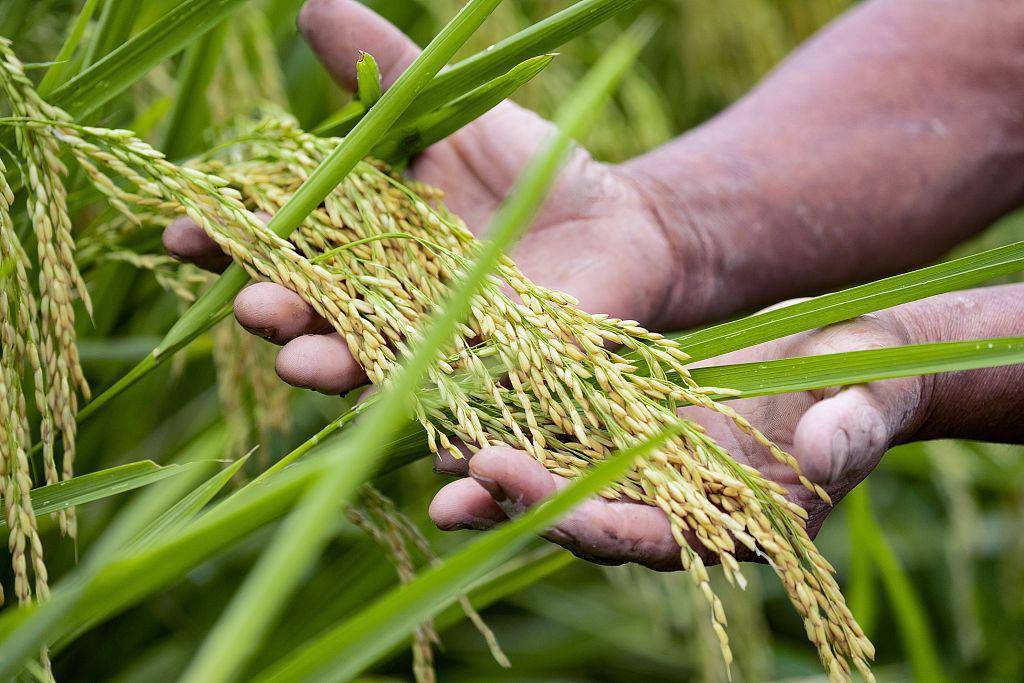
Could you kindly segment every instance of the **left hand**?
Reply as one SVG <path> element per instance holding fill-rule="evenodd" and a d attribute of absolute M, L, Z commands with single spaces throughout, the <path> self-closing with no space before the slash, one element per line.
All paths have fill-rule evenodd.
<path fill-rule="evenodd" d="M 911 377 L 849 387 L 731 401 L 730 405 L 764 432 L 767 437 L 794 456 L 807 476 L 827 490 L 835 503 L 870 473 L 890 446 L 908 438 L 923 419 L 925 400 L 930 393 L 930 378 Z M 479 451 L 468 461 L 446 457 L 438 460 L 438 470 L 470 476 L 443 486 L 430 505 L 430 517 L 442 530 L 490 528 L 551 495 L 568 481 L 552 474 L 525 452 L 505 447 L 493 447 Z M 659 570 L 680 568 L 680 550 L 672 536 L 666 515 L 658 508 L 631 502 L 594 498 L 586 501 L 545 536 L 583 558 L 605 564 L 636 562 Z M 715 359 L 716 364 L 753 362 L 788 357 L 824 354 L 912 343 L 912 336 L 895 309 L 753 347 Z M 704 409 L 688 408 L 681 414 L 700 423 L 736 459 L 754 467 L 789 490 L 792 499 L 809 511 L 808 532 L 814 537 L 831 508 L 798 482 L 792 470 L 777 462 L 764 447 L 735 427 L 727 417 Z"/>

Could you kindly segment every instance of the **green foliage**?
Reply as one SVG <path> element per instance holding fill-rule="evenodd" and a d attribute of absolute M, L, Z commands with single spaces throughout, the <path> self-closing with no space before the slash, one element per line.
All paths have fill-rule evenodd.
<path fill-rule="evenodd" d="M 98 313 L 96 328 L 80 322 L 84 358 L 93 385 L 113 388 L 84 410 L 77 478 L 31 494 L 43 530 L 53 510 L 80 503 L 82 563 L 49 526 L 47 560 L 56 587 L 50 604 L 0 612 L 0 676 L 11 679 L 44 640 L 50 642 L 58 680 L 170 680 L 189 670 L 195 679 L 282 678 L 306 671 L 408 677 L 403 640 L 429 614 L 449 644 L 438 662 L 442 680 L 502 679 L 481 640 L 469 635 L 453 601 L 461 590 L 487 615 L 515 666 L 508 680 L 725 678 L 718 661 L 708 655 L 705 607 L 670 576 L 621 583 L 551 547 L 529 552 L 530 537 L 581 496 L 614 479 L 637 453 L 625 453 L 517 522 L 478 538 L 427 532 L 447 560 L 397 588 L 392 570 L 338 514 L 343 498 L 377 467 L 379 483 L 427 530 L 423 511 L 438 480 L 422 463 L 397 469 L 422 454 L 422 434 L 400 430 L 401 401 L 391 398 L 361 431 L 343 429 L 350 403 L 331 397 L 293 396 L 294 429 L 258 453 L 211 474 L 211 461 L 225 457 L 223 417 L 214 399 L 209 327 L 230 313 L 228 302 L 246 278 L 226 274 L 192 315 L 144 274 L 136 276 L 122 265 L 98 260 L 85 273 Z M 686 0 L 583 2 L 541 24 L 568 1 L 503 2 L 463 49 L 462 63 L 435 76 L 464 35 L 432 55 L 381 99 L 370 59 L 360 63 L 360 96 L 330 122 L 353 132 L 290 210 L 275 218 L 275 229 L 286 235 L 368 149 L 405 155 L 477 117 L 507 94 L 549 116 L 639 10 L 654 7 L 662 23 L 651 44 L 625 73 L 609 107 L 579 98 L 568 122 L 591 116 L 579 138 L 605 160 L 627 159 L 706 119 L 739 97 L 797 43 L 849 4 L 844 0 Z M 967 464 L 952 485 L 916 445 L 891 453 L 872 479 L 871 497 L 852 495 L 825 526 L 825 551 L 849 581 L 851 604 L 879 645 L 879 677 L 1011 679 L 1024 665 L 1018 634 L 1024 631 L 1024 546 L 1016 532 L 1024 516 L 1024 460 L 1019 449 L 957 444 L 931 445 Z M 43 92 L 78 119 L 104 110 L 121 122 L 152 122 L 147 137 L 177 157 L 205 152 L 207 124 L 231 126 L 210 107 L 226 76 L 214 56 L 230 49 L 251 57 L 254 43 L 226 27 L 245 12 L 269 19 L 275 66 L 285 74 L 282 99 L 301 102 L 303 120 L 316 123 L 345 104 L 291 29 L 298 1 L 10 2 L 3 5 L 0 30 L 28 60 L 54 63 L 43 76 Z M 679 337 L 698 360 L 933 294 L 1009 277 L 1024 266 L 1019 220 L 990 233 L 987 251 Z M 876 350 L 747 366 L 695 369 L 698 382 L 754 395 L 1022 361 L 1022 339 Z M 754 582 L 732 622 L 749 618 L 748 652 L 737 647 L 737 668 L 746 680 L 817 674 L 799 624 L 782 616 L 784 598 L 771 581 Z M 370 3 L 426 43 L 462 3 L 379 0 Z M 509 235 L 524 226 L 554 167 L 554 154 L 528 174 L 505 219 Z M 76 228 L 84 238 L 99 224 L 94 196 L 72 194 Z M 951 531 L 966 501 L 979 523 L 979 538 L 965 548 Z M 125 246 L 144 254 L 158 251 L 159 231 L 149 227 L 134 233 Z M 261 456 L 288 464 L 249 484 Z M 974 609 L 956 612 L 956 592 L 972 595 Z M 962 506 L 948 504 L 953 485 Z"/>

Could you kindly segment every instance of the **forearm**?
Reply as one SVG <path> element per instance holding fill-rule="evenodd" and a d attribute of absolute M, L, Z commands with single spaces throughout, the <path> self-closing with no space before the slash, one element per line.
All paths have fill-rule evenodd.
<path fill-rule="evenodd" d="M 931 260 L 1019 204 L 1024 196 L 1024 4 L 1013 0 L 873 0 L 853 10 L 799 49 L 747 97 L 713 120 L 664 147 L 629 163 L 626 168 L 647 188 L 667 231 L 677 236 L 680 251 L 699 251 L 700 263 L 681 272 L 673 305 L 678 323 L 691 322 L 694 315 L 710 320 L 742 309 L 906 269 Z"/>
<path fill-rule="evenodd" d="M 920 440 L 940 438 L 964 438 L 1024 444 L 1024 364 L 941 374 L 924 378 L 919 411 L 901 440 Z M 915 343 L 922 343 L 1010 336 L 1024 336 L 1024 283 L 956 292 L 894 308 L 888 311 L 907 331 L 907 337 Z"/>

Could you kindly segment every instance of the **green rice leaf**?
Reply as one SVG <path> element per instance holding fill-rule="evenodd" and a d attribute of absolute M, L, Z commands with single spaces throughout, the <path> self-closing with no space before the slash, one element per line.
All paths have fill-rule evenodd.
<path fill-rule="evenodd" d="M 997 277 L 1014 273 L 1024 269 L 1024 241 L 865 284 L 679 336 L 674 336 L 695 362 L 775 339 L 842 321 L 864 314 L 940 294 L 981 284 Z"/>
<path fill-rule="evenodd" d="M 209 109 L 206 98 L 206 92 L 214 76 L 227 32 L 226 22 L 222 22 L 209 31 L 187 49 L 177 75 L 178 88 L 173 103 L 173 107 L 164 139 L 163 150 L 170 159 L 180 159 L 200 150 L 203 133 L 209 122 Z"/>
<path fill-rule="evenodd" d="M 846 592 L 850 609 L 858 623 L 869 637 L 875 630 L 878 608 L 878 598 L 875 580 L 875 568 L 871 554 L 868 550 L 874 521 L 871 515 L 870 502 L 867 489 L 862 482 L 860 487 L 849 494 L 842 502 L 846 517 L 851 557 Z"/>
<path fill-rule="evenodd" d="M 455 100 L 508 71 L 518 64 L 550 52 L 622 12 L 638 4 L 638 0 L 580 0 L 569 7 L 533 25 L 458 63 L 436 77 L 407 112 L 403 121 L 409 121 Z M 344 135 L 365 112 L 354 109 L 345 117 L 334 117 L 314 130 L 319 134 Z"/>
<path fill-rule="evenodd" d="M 151 545 L 159 538 L 170 535 L 183 529 L 231 479 L 244 465 L 251 454 L 247 454 L 213 476 L 156 519 L 136 536 L 128 546 L 129 550 L 143 549 Z"/>
<path fill-rule="evenodd" d="M 373 156 L 392 163 L 398 163 L 411 157 L 476 120 L 502 102 L 544 70 L 553 61 L 554 55 L 543 55 L 523 62 L 505 74 L 482 86 L 444 107 L 421 117 L 411 124 L 397 129 L 388 135 L 386 141 L 376 147 L 373 152 Z"/>
<path fill-rule="evenodd" d="M 104 4 L 96 30 L 93 34 L 87 48 L 82 67 L 88 67 L 95 63 L 123 44 L 130 36 L 141 3 L 115 0 L 108 0 Z"/>
<path fill-rule="evenodd" d="M 383 90 L 382 79 L 378 64 L 371 54 L 361 51 L 356 65 L 358 90 L 357 95 L 360 103 L 367 109 L 371 107 L 381 98 Z"/>
<path fill-rule="evenodd" d="M 69 480 L 33 489 L 30 494 L 34 513 L 39 516 L 118 495 L 186 472 L 202 464 L 170 465 L 160 466 L 150 460 L 131 463 L 87 474 L 77 476 Z M 7 523 L 5 518 L 0 523 L 0 528 L 6 527 Z"/>
<path fill-rule="evenodd" d="M 940 342 L 739 364 L 694 368 L 691 372 L 695 381 L 702 386 L 727 388 L 739 392 L 735 397 L 751 397 L 857 384 L 900 377 L 923 375 L 1024 363 L 1024 337 L 1007 337 L 955 342 Z"/>
<path fill-rule="evenodd" d="M 46 73 L 38 88 L 39 94 L 45 98 L 57 87 L 63 83 L 71 66 L 71 58 L 81 41 L 83 35 L 94 12 L 99 0 L 86 0 L 70 30 L 66 39 L 57 55 L 54 59 L 54 63 Z"/>
<path fill-rule="evenodd" d="M 53 92 L 50 98 L 51 103 L 67 111 L 74 119 L 79 120 L 123 92 L 152 68 L 185 47 L 240 7 L 247 0 L 187 0 L 175 6 L 160 19 L 107 54 Z M 114 5 L 137 5 L 132 2 L 113 2 Z"/>
<path fill-rule="evenodd" d="M 77 570 L 52 591 L 50 601 L 35 603 L 0 613 L 0 680 L 12 680 L 25 663 L 35 655 L 43 643 L 53 643 L 91 621 L 89 614 L 80 610 L 82 599 L 88 595 L 87 589 L 128 540 L 135 536 L 153 520 L 177 502 L 194 483 L 196 477 L 203 475 L 205 463 L 198 462 L 181 469 L 181 476 L 171 477 L 147 489 L 130 501 L 107 527 L 105 532 L 93 546 Z M 99 602 L 111 601 L 111 597 L 123 591 L 130 594 L 129 585 L 122 582 L 107 587 L 107 593 Z"/>
<path fill-rule="evenodd" d="M 940 682 L 948 680 L 944 672 L 936 643 L 930 627 L 930 618 L 921 599 L 896 554 L 871 513 L 866 482 L 862 482 L 847 498 L 864 497 L 857 504 L 868 511 L 862 519 L 860 541 L 865 544 L 857 550 L 869 553 L 878 570 L 878 574 L 889 598 L 896 620 L 899 632 L 910 661 L 915 680 Z"/>

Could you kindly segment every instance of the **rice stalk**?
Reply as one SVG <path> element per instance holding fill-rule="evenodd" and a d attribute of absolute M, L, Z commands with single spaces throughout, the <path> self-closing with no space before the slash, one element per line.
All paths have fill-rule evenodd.
<path fill-rule="evenodd" d="M 31 563 L 36 598 L 43 601 L 49 597 L 48 575 L 31 499 L 32 478 L 27 454 L 31 445 L 31 435 L 27 417 L 27 407 L 22 381 L 26 363 L 33 377 L 36 399 L 45 420 L 48 405 L 43 394 L 44 379 L 40 355 L 39 332 L 35 301 L 29 283 L 29 260 L 16 235 L 10 211 L 15 198 L 5 178 L 6 168 L 0 161 L 0 253 L 11 262 L 10 272 L 0 281 L 0 414 L 4 422 L 0 435 L 0 483 L 4 504 L 4 514 L 9 529 L 8 542 L 14 578 L 14 588 L 19 604 L 26 604 L 32 600 L 33 587 L 30 583 L 28 567 Z M 53 679 L 48 654 L 45 648 L 40 652 L 40 661 L 47 679 Z M 0 586 L 0 605 L 5 598 Z"/>
<path fill-rule="evenodd" d="M 416 576 L 416 569 L 400 524 L 394 520 L 393 506 L 382 506 L 382 495 L 369 495 L 364 491 L 363 506 L 350 506 L 346 512 L 348 518 L 381 546 L 392 561 L 401 582 L 406 584 Z M 414 677 L 417 683 L 433 683 L 437 680 L 434 664 L 433 648 L 441 642 L 431 620 L 415 628 L 412 647 Z"/>
<path fill-rule="evenodd" d="M 80 365 L 76 345 L 74 301 L 76 294 L 91 316 L 91 301 L 74 259 L 75 246 L 63 180 L 66 170 L 60 159 L 60 148 L 57 141 L 39 129 L 20 127 L 16 130 L 17 147 L 24 160 L 28 213 L 37 237 L 39 261 L 40 350 L 45 377 L 46 410 L 40 436 L 43 445 L 45 478 L 48 484 L 73 477 L 77 426 L 78 392 L 88 400 L 90 393 Z M 67 120 L 66 113 L 47 104 L 38 96 L 6 39 L 0 39 L 0 88 L 7 97 L 13 114 L 19 117 Z M 74 509 L 58 512 L 62 532 L 73 538 L 77 536 Z M 59 433 L 63 447 L 62 467 L 58 475 L 55 459 L 56 438 Z"/>
<path fill-rule="evenodd" d="M 786 490 L 754 469 L 737 462 L 697 424 L 677 417 L 680 406 L 701 406 L 726 416 L 797 474 L 802 484 L 828 502 L 827 494 L 801 474 L 797 463 L 733 410 L 712 400 L 687 372 L 688 355 L 677 344 L 632 322 L 582 312 L 572 297 L 531 283 L 506 257 L 473 301 L 469 318 L 428 370 L 430 391 L 408 397 L 433 451 L 452 450 L 456 438 L 473 451 L 502 442 L 524 450 L 555 474 L 572 477 L 618 452 L 672 429 L 674 433 L 649 460 L 637 464 L 627 478 L 602 493 L 658 506 L 667 514 L 680 549 L 680 560 L 709 606 L 712 627 L 727 667 L 732 659 L 724 607 L 711 585 L 705 562 L 717 559 L 730 583 L 746 584 L 735 554 L 741 549 L 766 557 L 781 580 L 830 678 L 844 679 L 855 666 L 868 679 L 873 648 L 849 612 L 829 565 L 811 542 L 804 527 L 807 512 L 786 498 Z M 255 211 L 277 212 L 339 142 L 307 134 L 285 117 L 261 123 L 239 142 L 230 161 L 204 160 L 191 167 L 176 166 L 128 131 L 77 126 L 60 111 L 39 109 L 18 127 L 22 137 L 48 149 L 58 140 L 81 166 L 94 186 L 130 220 L 135 210 L 190 217 L 254 278 L 273 281 L 294 290 L 335 327 L 374 384 L 387 385 L 429 316 L 436 314 L 452 283 L 458 281 L 481 246 L 464 224 L 441 205 L 441 191 L 399 178 L 378 162 L 362 161 L 293 234 L 292 243 L 277 236 L 255 216 Z M 420 651 L 421 675 L 426 676 L 427 652 Z M 46 178 L 60 180 L 59 169 Z"/>

